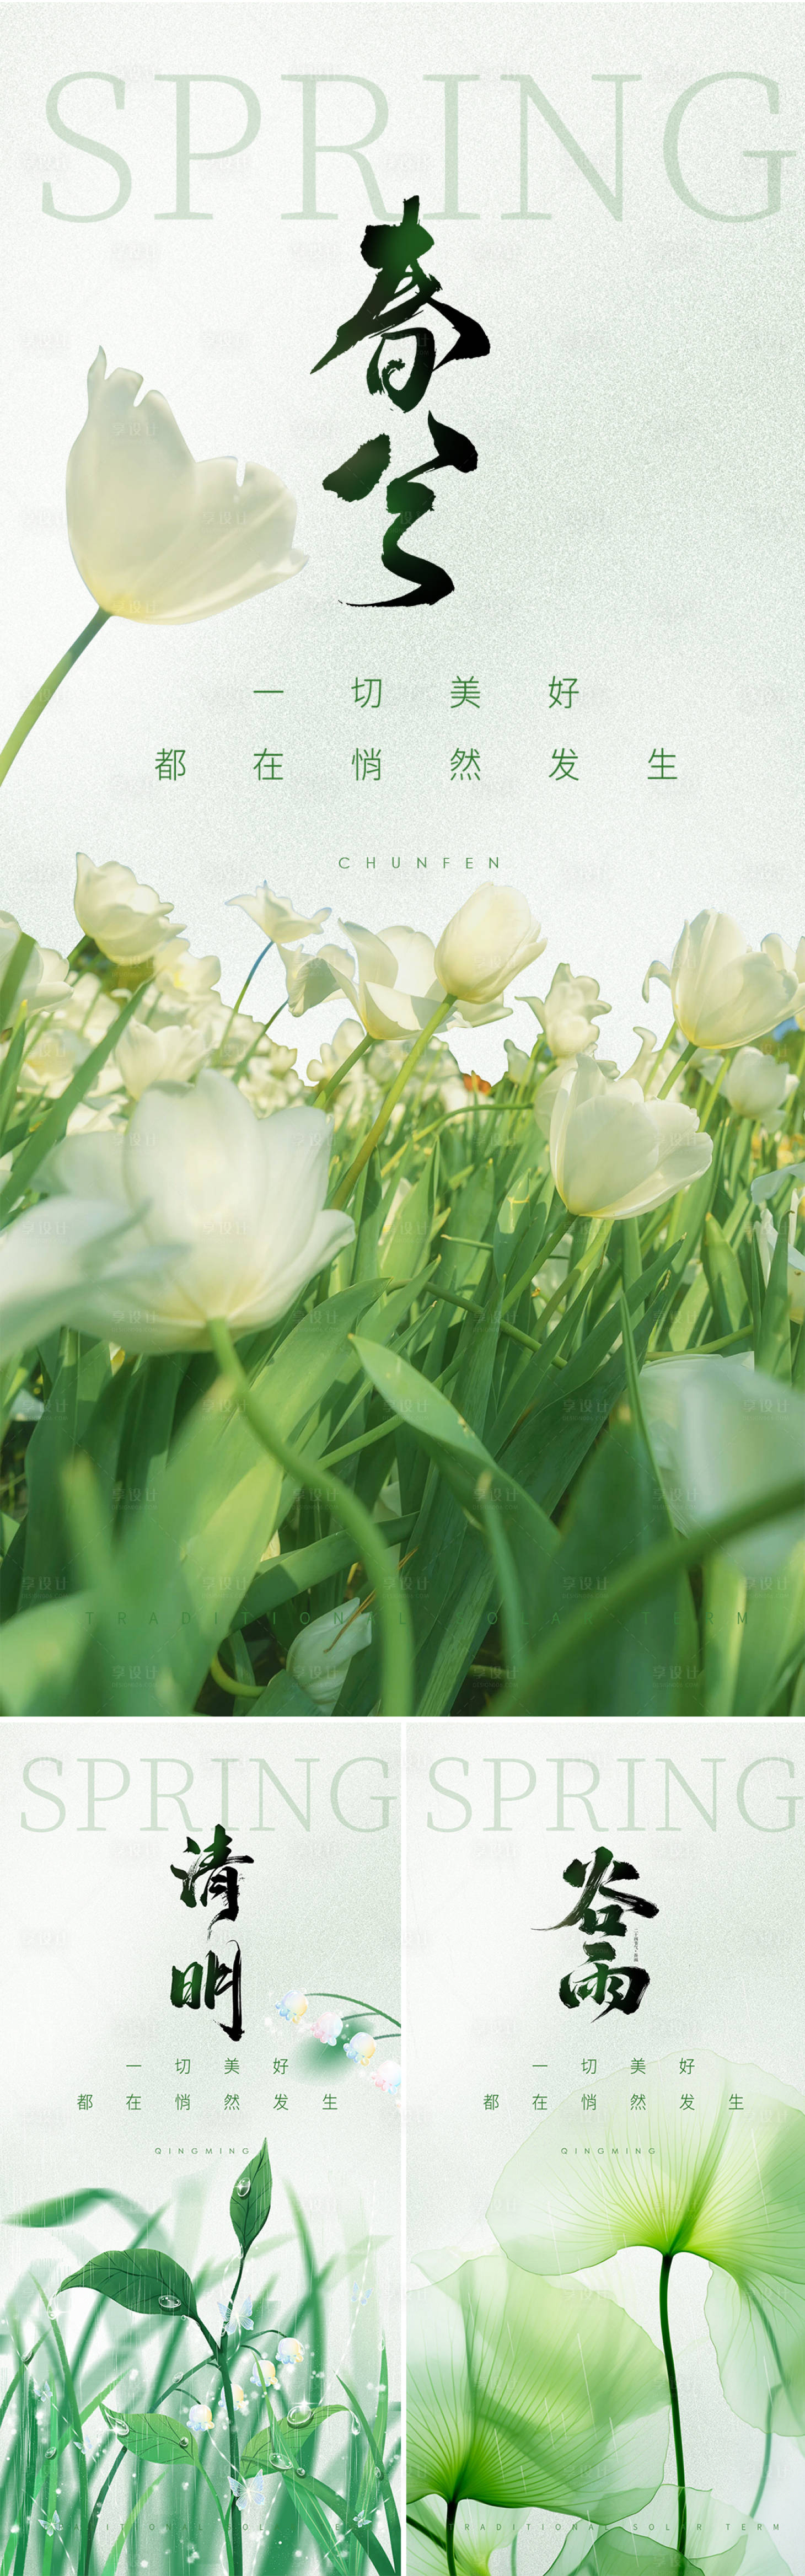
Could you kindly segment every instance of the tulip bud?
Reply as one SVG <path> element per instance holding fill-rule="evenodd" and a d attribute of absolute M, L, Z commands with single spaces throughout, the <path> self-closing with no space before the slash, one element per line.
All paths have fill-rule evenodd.
<path fill-rule="evenodd" d="M 785 1064 L 756 1048 L 747 1046 L 739 1049 L 732 1059 L 723 1081 L 723 1094 L 736 1115 L 753 1117 L 767 1122 L 780 1112 L 792 1090 L 796 1089 L 796 1077 L 790 1074 Z"/>
<path fill-rule="evenodd" d="M 645 1099 L 639 1081 L 625 1077 L 611 1082 L 587 1054 L 564 1072 L 554 1100 L 549 1137 L 550 1161 L 556 1188 L 573 1215 L 611 1219 L 640 1214 L 670 1198 L 707 1169 L 713 1156 L 710 1136 L 699 1133 L 696 1113 L 675 1099 Z"/>
<path fill-rule="evenodd" d="M 68 457 L 66 485 L 68 537 L 76 565 L 89 590 L 105 612 L 141 622 L 180 623 L 206 618 L 293 576 L 307 559 L 292 548 L 297 505 L 278 477 L 260 465 L 248 464 L 239 485 L 233 456 L 196 463 L 162 394 L 151 391 L 134 407 L 143 378 L 122 368 L 107 376 L 105 354 L 100 348 L 88 376 L 88 417 Z"/>
<path fill-rule="evenodd" d="M 319 1709 L 329 1714 L 334 1710 L 349 1665 L 354 1655 L 370 1645 L 372 1633 L 372 1617 L 365 1612 L 357 1616 L 349 1604 L 335 1608 L 299 1631 L 288 1652 L 286 1669 L 293 1679 Z"/>
<path fill-rule="evenodd" d="M 434 962 L 436 976 L 445 992 L 471 1005 L 481 1005 L 499 999 L 509 982 L 543 951 L 547 941 L 540 936 L 540 924 L 533 919 L 527 899 L 513 889 L 489 886 L 476 889 L 447 925 L 437 945 Z"/>

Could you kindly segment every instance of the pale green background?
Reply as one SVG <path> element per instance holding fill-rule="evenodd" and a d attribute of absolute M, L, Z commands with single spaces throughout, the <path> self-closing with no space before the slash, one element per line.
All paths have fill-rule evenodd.
<path fill-rule="evenodd" d="M 801 18 L 789 7 L 374 6 L 6 7 L 3 38 L 3 625 L 0 688 L 4 731 L 89 612 L 63 527 L 64 460 L 84 417 L 84 376 L 98 345 L 165 392 L 195 453 L 256 456 L 280 471 L 299 497 L 298 537 L 311 559 L 300 580 L 211 622 L 163 632 L 117 623 L 93 646 L 27 745 L 3 793 L 2 899 L 49 942 L 71 945 L 74 850 L 124 861 L 173 899 L 197 950 L 218 949 L 232 994 L 255 954 L 251 926 L 223 902 L 259 880 L 377 925 L 407 917 L 435 932 L 499 850 L 501 874 L 526 888 L 548 934 L 548 953 L 517 987 L 541 992 L 559 957 L 596 974 L 614 1007 L 601 1046 L 628 1062 L 645 966 L 703 903 L 730 910 L 756 942 L 772 927 L 796 939 L 795 867 L 802 820 L 801 159 L 783 162 L 781 215 L 752 223 L 705 221 L 679 202 L 662 163 L 664 125 L 683 89 L 712 71 L 747 69 L 779 82 L 780 115 L 748 84 L 706 91 L 682 126 L 681 165 L 694 193 L 733 214 L 763 202 L 765 169 L 744 150 L 801 149 Z M 441 414 L 476 439 L 478 476 L 439 475 L 428 539 L 457 579 L 454 597 L 434 610 L 352 613 L 339 601 L 376 591 L 383 497 L 349 511 L 321 490 L 322 476 L 381 424 L 393 429 L 395 464 L 420 456 L 424 410 L 408 423 L 367 395 L 359 353 L 312 380 L 309 370 L 370 282 L 358 248 L 371 207 L 353 161 L 322 157 L 318 198 L 336 222 L 282 221 L 301 204 L 301 91 L 285 75 L 306 70 L 364 75 L 386 93 L 389 123 L 371 158 L 389 210 L 419 186 L 426 212 L 443 204 L 442 88 L 424 75 L 464 70 L 479 77 L 460 91 L 460 200 L 480 221 L 436 223 L 433 263 L 446 295 L 485 322 L 493 354 L 438 378 Z M 248 153 L 193 167 L 192 202 L 211 222 L 156 222 L 174 203 L 174 87 L 153 77 L 185 69 L 238 75 L 258 94 L 263 125 Z M 550 222 L 501 222 L 519 202 L 518 93 L 500 74 L 529 70 L 609 184 L 613 176 L 613 91 L 594 76 L 615 69 L 642 75 L 624 94 L 624 219 L 617 223 L 533 108 L 530 201 Z M 126 85 L 120 113 L 107 86 L 64 92 L 62 116 L 123 154 L 133 173 L 130 203 L 109 223 L 56 222 L 40 211 L 46 179 L 60 208 L 95 211 L 115 194 L 113 172 L 57 140 L 44 119 L 47 91 L 67 71 L 112 70 Z M 246 111 L 235 91 L 193 91 L 195 148 L 235 139 Z M 330 140 L 365 135 L 373 112 L 367 92 L 338 86 L 319 92 L 319 133 Z M 450 784 L 449 752 L 463 741 L 480 743 L 483 785 Z M 473 671 L 483 684 L 480 717 L 450 714 L 450 681 Z M 355 715 L 352 678 L 381 670 L 382 716 Z M 265 742 L 286 752 L 283 786 L 257 785 L 251 760 Z M 338 1007 L 291 1026 L 303 1068 Z M 187 777 L 160 785 L 153 763 L 164 743 L 187 746 Z M 382 784 L 355 785 L 351 751 L 380 742 Z M 548 709 L 552 673 L 580 677 L 572 718 Z M 505 1031 L 464 1040 L 462 1058 L 493 1070 Z M 677 753 L 677 783 L 650 783 L 647 758 L 659 742 Z M 553 749 L 570 741 L 580 756 L 578 781 L 550 782 Z M 283 990 L 272 963 L 253 989 L 266 1014 Z M 253 699 L 258 684 L 284 685 L 282 700 Z M 508 1030 L 526 1039 L 534 1022 L 520 1009 Z"/>
<path fill-rule="evenodd" d="M 410 2289 L 423 2286 L 416 2255 L 450 2244 L 478 2252 L 494 2244 L 484 2213 L 503 2167 L 540 2121 L 532 2097 L 547 2094 L 549 2112 L 631 2061 L 714 2051 L 734 2064 L 752 2064 L 801 2090 L 805 2020 L 796 1959 L 803 1893 L 805 1727 L 796 1721 L 523 1721 L 413 1721 L 408 1728 L 407 1789 L 408 1888 L 407 2013 L 410 2041 L 408 2141 Z M 561 1973 L 580 1964 L 580 1934 L 547 1930 L 571 1909 L 562 1871 L 577 1856 L 588 1862 L 598 1841 L 640 1871 L 636 1892 L 659 1906 L 658 1917 L 639 1923 L 639 1955 L 651 1978 L 636 2015 L 596 2018 L 594 2005 L 566 2011 L 557 1994 Z M 671 2301 L 688 2481 L 746 2511 L 759 2478 L 764 2439 L 733 2418 L 724 2402 L 703 2310 L 709 2267 L 688 2257 L 674 2268 Z M 801 2570 L 805 2477 L 800 2446 L 777 2440 L 762 2514 L 794 2576 Z M 584 2275 L 591 2287 L 617 2296 L 658 2343 L 657 2256 L 638 2249 Z M 534 2514 L 518 2545 L 518 2563 L 532 2576 L 549 2566 L 560 2545 L 555 2518 Z M 747 1781 L 744 1802 L 764 1827 L 786 1821 L 788 1796 L 797 1796 L 793 1831 L 756 1831 L 738 1814 L 737 1785 L 748 1764 L 777 1764 Z M 675 1780 L 670 1787 L 670 1831 L 665 1831 L 665 1759 L 675 1763 L 703 1807 L 712 1811 L 714 1760 L 719 1766 L 715 1831 Z M 431 1830 L 461 1824 L 462 1808 L 433 1793 L 429 1773 L 436 1762 L 439 1778 L 471 1801 L 474 1816 L 464 1831 Z M 629 1756 L 634 1760 L 636 1831 L 625 1831 Z M 557 1761 L 565 1763 L 565 1831 L 557 1830 Z M 494 1831 L 495 1761 L 503 1790 L 502 1831 Z M 593 1820 L 571 1792 L 589 1791 Z M 597 2078 L 582 2073 L 584 2057 L 597 2058 Z M 696 2093 L 696 2068 L 679 2086 Z M 498 2095 L 498 2111 L 484 2109 L 485 2094 Z"/>
<path fill-rule="evenodd" d="M 274 2264 L 250 2255 L 244 2292 L 275 2270 L 280 2317 L 298 2293 L 299 2265 L 289 2190 L 301 2203 L 320 2265 L 371 2234 L 380 2250 L 335 2278 L 328 2308 L 328 2384 L 318 2395 L 339 2402 L 338 2373 L 376 2388 L 381 2331 L 386 2335 L 393 2397 L 400 2397 L 400 2128 L 398 2107 L 335 2048 L 321 2046 L 315 2079 L 304 2078 L 294 2062 L 301 2035 L 278 2016 L 276 2002 L 292 1987 L 348 1992 L 399 2018 L 399 1750 L 397 1729 L 307 1721 L 300 1726 L 197 1719 L 159 1724 L 55 1719 L 3 1726 L 0 1744 L 0 1796 L 4 1837 L 3 2105 L 0 2126 L 1 2216 L 88 2184 L 128 2194 L 149 2211 L 167 2205 L 168 2241 L 194 2275 L 204 2261 L 232 2259 L 226 2284 L 201 2302 L 208 2323 L 217 2326 L 216 2298 L 230 2295 L 236 2250 L 227 2208 L 235 2180 L 266 2134 L 275 2182 L 269 2237 L 279 2249 Z M 227 2009 L 178 2012 L 170 2003 L 171 1968 L 206 1956 L 208 1913 L 184 1909 L 170 1864 L 184 1865 L 187 1827 L 176 1805 L 159 1806 L 160 1832 L 149 1832 L 151 1760 L 165 1789 L 181 1789 L 188 1764 L 195 1784 L 184 1794 L 190 1822 L 203 1844 L 221 1815 L 221 1756 L 229 1756 L 229 1819 L 234 1854 L 253 1855 L 239 1875 L 244 2036 L 236 2048 L 217 2024 Z M 0 2222 L 0 2308 L 30 2265 L 51 2297 L 61 2278 L 95 2252 L 130 2240 L 127 2220 L 101 2208 L 62 2233 L 28 2234 Z M 331 1795 L 335 1774 L 351 1761 L 339 1793 L 342 1812 L 363 1827 L 379 1822 L 378 1791 L 390 1800 L 388 1831 L 352 1831 L 336 1820 Z M 87 1757 L 96 1758 L 97 1832 L 87 1832 Z M 269 1764 L 288 1796 L 264 1778 L 263 1831 L 258 1831 L 257 1756 Z M 32 1780 L 63 1799 L 67 1818 L 23 1783 L 24 1766 L 33 1763 Z M 72 2331 L 87 2306 L 77 2295 L 55 2311 Z M 287 1802 L 306 1810 L 306 1759 L 312 1763 L 310 1831 Z M 292 2395 L 306 2398 L 309 2358 L 295 2367 Z M 393 2038 L 376 2056 L 400 2059 L 400 2042 Z M 239 2092 L 240 2112 L 224 2112 L 225 2092 Z M 190 2091 L 190 2113 L 176 2110 L 176 2093 Z M 238 2057 L 240 2075 L 224 2075 L 225 2058 Z M 176 2074 L 176 2057 L 191 2059 L 190 2076 Z M 128 2093 L 141 2095 L 141 2112 L 126 2110 Z M 289 2059 L 287 2075 L 274 2075 L 274 2057 Z M 93 2095 L 92 2112 L 77 2107 L 84 2091 Z M 275 2093 L 285 2091 L 289 2108 L 275 2111 Z M 322 2107 L 332 2089 L 338 2111 Z"/>

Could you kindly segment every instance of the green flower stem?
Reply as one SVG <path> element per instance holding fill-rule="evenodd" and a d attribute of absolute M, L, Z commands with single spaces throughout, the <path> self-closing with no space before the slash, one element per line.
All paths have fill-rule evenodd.
<path fill-rule="evenodd" d="M 116 2457 L 96 2498 L 88 2524 L 86 2546 L 83 2564 L 82 2576 L 89 2576 L 89 2572 L 94 2540 L 104 2503 L 119 2469 L 129 2455 L 125 2443 L 119 2450 Z M 52 2518 L 50 2507 L 48 2518 Z"/>
<path fill-rule="evenodd" d="M 750 2511 L 750 2519 L 754 2519 L 759 2507 L 766 2484 L 770 2464 L 774 2406 L 776 2398 L 787 2386 L 786 2375 L 776 2338 L 766 2313 L 761 2304 L 750 2290 L 745 2293 L 759 2318 L 769 2344 L 778 2374 L 778 2384 L 769 2388 L 765 2444 L 760 2480 Z"/>
<path fill-rule="evenodd" d="M 706 1094 L 699 1120 L 699 1128 L 703 1131 L 708 1129 L 710 1113 L 719 1092 L 730 1063 L 732 1051 L 728 1051 L 723 1057 L 719 1071 Z"/>
<path fill-rule="evenodd" d="M 222 2334 L 218 2358 L 224 2394 L 228 2423 L 231 2478 L 240 2485 L 240 2459 L 231 2382 L 224 2349 L 224 2338 Z M 239 2508 L 233 2493 L 228 2516 L 228 2521 L 231 2538 L 230 2565 L 231 2576 L 243 2576 L 242 2528 Z"/>
<path fill-rule="evenodd" d="M 659 2299 L 661 2334 L 669 2386 L 678 2494 L 678 2526 L 677 2547 L 680 2558 L 684 2560 L 687 2538 L 687 2506 L 684 2459 L 676 2369 L 670 2335 L 668 2313 L 668 2291 L 673 2254 L 662 2255 Z"/>
<path fill-rule="evenodd" d="M 35 694 L 10 735 L 0 755 L 0 783 L 4 779 L 29 733 L 61 683 L 85 649 L 108 619 L 111 613 L 99 607 L 93 617 Z"/>
<path fill-rule="evenodd" d="M 541 1346 L 544 1346 L 546 1327 L 551 1318 L 566 1296 L 569 1288 L 574 1281 L 580 1282 L 585 1274 L 602 1262 L 612 1222 L 604 1220 L 602 1232 L 597 1232 L 580 1260 L 567 1271 L 566 1275 L 546 1303 L 537 1310 L 541 1331 Z M 549 1254 L 540 1249 L 537 1257 L 538 1267 L 542 1267 Z M 550 1239 L 555 1245 L 556 1235 Z"/>
<path fill-rule="evenodd" d="M 805 1038 L 804 1036 L 797 1060 L 793 1068 L 797 1078 L 797 1088 L 791 1095 L 786 1112 L 784 1132 L 790 1133 L 794 1131 L 801 1106 L 800 1094 L 805 1078 Z"/>
<path fill-rule="evenodd" d="M 665 1055 L 673 1037 L 676 1025 L 673 1019 L 657 1051 L 654 1059 L 653 1070 L 656 1073 L 660 1063 Z"/>
<path fill-rule="evenodd" d="M 275 943 L 270 939 L 258 955 L 249 971 L 230 1012 L 223 1035 L 216 1053 L 217 1060 L 221 1060 L 223 1051 L 235 1018 L 252 980 L 264 958 Z M 273 1017 L 277 1017 L 280 1012 L 274 1012 Z M 280 1010 L 285 1006 L 283 1002 L 279 1007 Z"/>
<path fill-rule="evenodd" d="M 317 1086 L 313 1095 L 311 1106 L 327 1108 L 353 1066 L 378 1042 L 367 1033 L 334 1075 L 329 1077 L 323 1077 Z"/>
<path fill-rule="evenodd" d="M 549 1639 L 529 1657 L 513 1689 L 495 1701 L 489 1714 L 533 1714 L 533 1701 L 569 1658 L 585 1650 L 610 1623 L 614 1626 L 673 1575 L 706 1560 L 736 1537 L 802 1510 L 805 1503 L 805 1476 L 790 1481 L 758 1500 L 743 1503 L 686 1535 L 660 1542 L 640 1554 L 594 1603 L 588 1604 L 562 1623 Z"/>
<path fill-rule="evenodd" d="M 767 2412 L 764 2451 L 759 2482 L 750 2509 L 749 2520 L 753 2521 L 757 2514 L 766 2485 L 771 2458 L 774 2401 L 777 2391 L 772 2388 L 769 2393 Z"/>
<path fill-rule="evenodd" d="M 222 2353 L 226 2345 L 233 2308 L 239 2291 L 246 2260 L 246 2254 L 244 2250 L 225 2316 L 220 2338 L 220 2349 Z"/>
<path fill-rule="evenodd" d="M 272 2427 L 274 2419 L 267 2386 L 263 2374 L 260 2355 L 253 2346 L 247 2347 L 252 2350 L 262 2389 L 265 2408 L 269 2429 Z"/>
<path fill-rule="evenodd" d="M 429 1283 L 423 1293 L 426 1298 L 434 1298 L 451 1307 L 459 1307 L 482 1323 L 485 1319 L 483 1309 L 474 1304 L 472 1300 L 453 1290 L 442 1290 Z M 522 1347 L 541 1355 L 543 1343 L 537 1337 L 528 1334 L 502 1319 L 499 1326 L 500 1333 Z M 454 1241 L 459 1238 L 445 1238 Z"/>
<path fill-rule="evenodd" d="M 413 1683 L 413 1651 L 410 1616 L 406 1599 L 379 1529 L 355 1493 L 282 1438 L 268 1418 L 263 1400 L 255 1397 L 237 1357 L 227 1323 L 216 1320 L 209 1325 L 210 1340 L 223 1374 L 232 1378 L 245 1415 L 259 1442 L 295 1482 L 318 1494 L 353 1539 L 376 1595 L 382 1647 L 382 1685 L 380 1715 L 397 1717 L 411 1714 Z"/>
<path fill-rule="evenodd" d="M 534 1263 L 538 1269 L 549 1259 L 573 1224 L 568 1210 L 563 1203 L 561 1219 L 538 1247 L 534 1257 Z M 532 1278 L 532 1264 L 522 1273 L 508 1291 L 503 1304 L 503 1313 L 519 1299 L 523 1289 Z M 562 1282 L 562 1294 L 566 1283 Z"/>
<path fill-rule="evenodd" d="M 752 1347 L 753 1339 L 751 1325 L 746 1326 L 723 1336 L 695 1344 L 696 1355 Z M 646 1351 L 642 1365 L 650 1364 L 654 1361 L 680 1356 L 670 1346 L 657 1346 Z"/>
<path fill-rule="evenodd" d="M 401 2024 L 383 2008 L 374 2006 L 364 1999 L 338 1993 L 331 1993 L 325 1990 L 309 1990 L 311 2000 L 331 2000 L 342 2001 L 359 2009 L 370 2013 L 384 2020 L 395 2033 L 400 2034 Z"/>
<path fill-rule="evenodd" d="M 682 1052 L 675 1060 L 656 1097 L 661 1100 L 665 1098 L 672 1089 L 678 1077 L 696 1050 L 696 1041 L 688 1040 Z"/>
<path fill-rule="evenodd" d="M 458 2499 L 454 2497 L 447 2502 L 445 2538 L 447 2561 L 449 2576 L 456 2576 L 456 2570 L 454 2544 L 454 2534 Z"/>
<path fill-rule="evenodd" d="M 228 1673 L 216 1652 L 211 1659 L 209 1670 L 216 1683 L 233 1698 L 244 1697 L 254 1698 L 260 1695 L 263 1687 L 258 1681 L 249 1686 Z"/>
<path fill-rule="evenodd" d="M 232 1078 L 233 1084 L 237 1085 L 248 1068 L 253 1058 L 259 1049 L 262 1040 L 268 1033 L 275 1022 L 287 1007 L 287 996 L 277 1007 L 266 1023 L 260 1025 L 257 1036 L 251 1043 L 245 1054 L 238 1061 L 233 1069 Z M 214 1062 L 219 1061 L 216 1056 Z"/>
<path fill-rule="evenodd" d="M 236 2558 L 236 2532 L 240 2575 L 242 2576 L 242 2535 L 240 2531 L 240 2518 L 233 2503 L 230 2518 L 225 2517 L 215 2486 L 199 2460 L 197 2464 L 197 2472 L 205 2482 L 213 2499 L 218 2517 L 222 2525 L 226 2547 L 229 2576 L 238 2576 L 238 2562 Z M 230 2521 L 232 2526 L 230 2537 Z"/>
<path fill-rule="evenodd" d="M 404 1061 L 402 1068 L 387 1092 L 377 1117 L 330 1203 L 335 1209 L 345 1207 L 362 1170 L 385 1132 L 394 1109 L 432 1037 L 453 1006 L 454 996 L 445 995 L 428 1022 L 418 1035 Z"/>

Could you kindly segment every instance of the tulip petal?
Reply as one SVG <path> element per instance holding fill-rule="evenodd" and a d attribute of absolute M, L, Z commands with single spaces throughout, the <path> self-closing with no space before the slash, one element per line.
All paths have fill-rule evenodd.
<path fill-rule="evenodd" d="M 88 375 L 89 416 L 67 459 L 67 532 L 76 564 L 91 593 L 108 613 L 140 621 L 162 623 L 190 622 L 216 613 L 292 576 L 307 559 L 292 550 L 297 504 L 279 478 L 261 465 L 247 464 L 240 484 L 235 457 L 195 462 L 164 397 L 154 390 L 136 403 L 143 378 L 120 368 L 107 377 L 105 355 L 100 349 Z"/>
<path fill-rule="evenodd" d="M 748 1042 L 768 1032 L 788 1012 L 799 988 L 796 968 L 789 971 L 778 964 L 768 941 L 760 952 L 751 952 L 738 925 L 729 916 L 704 910 L 690 923 L 686 922 L 674 952 L 671 967 L 671 990 L 676 1022 L 688 1040 L 701 1047 L 728 1047 Z"/>
<path fill-rule="evenodd" d="M 740 1358 L 705 1354 L 663 1357 L 645 1367 L 640 1377 L 643 1408 L 652 1449 L 675 1526 L 686 1532 L 740 1503 L 760 1501 L 787 1477 L 799 1473 L 805 1448 L 805 1400 L 799 1391 L 750 1368 Z M 731 1542 L 729 1556 L 747 1576 L 762 1579 L 778 1568 L 791 1553 L 800 1534 L 799 1516 L 793 1515 Z"/>

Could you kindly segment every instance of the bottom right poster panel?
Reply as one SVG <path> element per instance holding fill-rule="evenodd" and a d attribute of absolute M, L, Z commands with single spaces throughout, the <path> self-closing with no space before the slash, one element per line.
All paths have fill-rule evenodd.
<path fill-rule="evenodd" d="M 668 1724 L 545 1720 L 411 1723 L 408 1730 L 407 2022 L 410 2038 L 407 2492 L 409 2576 L 486 2576 L 595 2576 L 803 2576 L 805 2565 L 805 1978 L 803 1974 L 805 1726 L 786 1722 Z"/>

